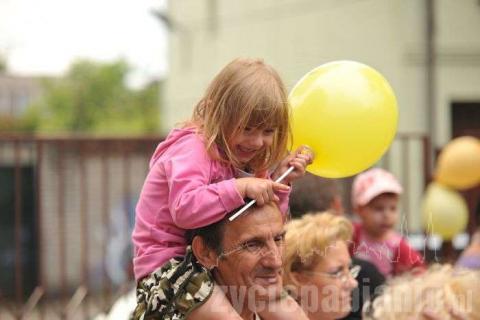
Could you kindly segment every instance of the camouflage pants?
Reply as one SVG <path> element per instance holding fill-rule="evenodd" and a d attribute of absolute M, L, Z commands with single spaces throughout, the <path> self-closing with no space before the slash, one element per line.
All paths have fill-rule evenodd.
<path fill-rule="evenodd" d="M 205 302 L 210 296 L 213 290 L 213 280 L 209 271 L 204 268 L 196 262 L 190 247 L 188 247 L 185 257 L 180 257 L 174 258 L 148 276 L 138 282 L 136 291 L 137 299 L 137 306 L 133 315 L 133 320 L 151 320 L 155 319 L 170 320 L 179 320 L 184 319 L 196 308 Z"/>

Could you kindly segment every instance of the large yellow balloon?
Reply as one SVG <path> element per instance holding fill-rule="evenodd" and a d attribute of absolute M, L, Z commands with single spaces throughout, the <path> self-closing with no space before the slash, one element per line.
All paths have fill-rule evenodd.
<path fill-rule="evenodd" d="M 467 136 L 463 136 L 455 139 L 449 142 L 443 149 L 438 158 L 436 174 L 436 180 L 440 183 L 460 190 L 470 188 L 480 183 L 480 141 L 473 137 Z"/>
<path fill-rule="evenodd" d="M 353 175 L 366 169 L 378 161 L 391 144 L 396 132 L 398 117 L 397 102 L 393 91 L 386 79 L 377 71 L 366 65 L 351 61 L 334 61 L 320 66 L 306 74 L 294 87 L 288 98 L 293 109 L 292 116 L 293 150 L 302 145 L 307 145 L 312 148 L 315 153 L 315 158 L 313 164 L 307 167 L 308 171 L 317 175 L 330 178 L 339 178 Z"/>
<path fill-rule="evenodd" d="M 440 235 L 444 240 L 450 240 L 456 235 L 465 230 L 468 220 L 468 208 L 466 203 L 462 196 L 457 191 L 441 185 L 433 181 L 428 187 L 423 199 L 422 208 L 424 226 L 427 233 Z"/>

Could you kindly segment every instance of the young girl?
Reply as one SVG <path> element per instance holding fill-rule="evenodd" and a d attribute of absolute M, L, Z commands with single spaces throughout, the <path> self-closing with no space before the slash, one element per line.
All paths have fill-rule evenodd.
<path fill-rule="evenodd" d="M 286 157 L 289 128 L 289 109 L 285 87 L 276 71 L 261 61 L 248 59 L 236 59 L 223 68 L 208 87 L 204 96 L 196 106 L 191 120 L 178 129 L 174 129 L 157 148 L 150 162 L 150 171 L 144 184 L 136 210 L 136 222 L 132 237 L 135 246 L 134 271 L 137 282 L 137 307 L 135 317 L 149 319 L 167 319 L 164 303 L 169 304 L 162 287 L 152 294 L 152 286 L 158 286 L 158 277 L 171 270 L 178 262 L 169 259 L 186 255 L 185 230 L 199 228 L 221 220 L 228 213 L 245 204 L 245 198 L 255 199 L 260 206 L 271 201 L 278 201 L 282 213 L 288 210 L 289 185 L 291 181 L 303 175 L 306 167 L 312 160 L 311 155 L 300 152 Z M 190 293 L 194 302 L 174 318 L 183 319 L 195 308 L 195 319 L 241 319 L 233 311 L 214 315 L 206 308 L 196 308 L 208 299 L 220 304 L 228 304 L 218 291 L 213 289 L 211 278 L 206 270 L 197 271 L 194 276 L 204 280 L 200 289 Z M 292 165 L 296 169 L 280 183 L 273 182 Z M 209 299 L 213 290 L 215 295 Z"/>

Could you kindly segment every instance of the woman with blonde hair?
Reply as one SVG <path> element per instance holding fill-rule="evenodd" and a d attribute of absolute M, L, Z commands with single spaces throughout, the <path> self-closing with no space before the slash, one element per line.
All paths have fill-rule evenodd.
<path fill-rule="evenodd" d="M 381 295 L 372 302 L 365 305 L 363 319 L 372 320 L 380 319 L 385 320 L 391 319 L 402 320 L 422 319 L 429 320 L 446 319 L 471 320 L 480 319 L 480 272 L 466 269 L 455 269 L 448 265 L 435 265 L 420 276 L 409 274 L 391 279 Z"/>
<path fill-rule="evenodd" d="M 284 283 L 287 289 L 302 307 L 310 320 L 323 319 L 321 320 L 339 319 L 347 315 L 351 309 L 351 291 L 359 285 L 355 279 L 359 271 L 359 266 L 351 266 L 351 260 L 348 249 L 352 236 L 353 228 L 351 224 L 346 218 L 327 212 L 311 214 L 305 215 L 300 219 L 290 221 L 286 226 L 285 246 Z"/>

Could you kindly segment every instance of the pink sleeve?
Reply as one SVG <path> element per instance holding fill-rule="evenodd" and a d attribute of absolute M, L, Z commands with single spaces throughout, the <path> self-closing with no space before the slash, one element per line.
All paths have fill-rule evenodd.
<path fill-rule="evenodd" d="M 210 183 L 211 179 L 212 161 L 203 149 L 203 145 L 193 144 L 188 144 L 180 148 L 176 148 L 174 155 L 162 163 L 169 188 L 169 196 L 168 203 L 172 218 L 175 224 L 184 229 L 192 229 L 208 225 L 220 220 L 229 212 L 244 204 L 244 201 L 235 186 L 235 179 L 233 178 L 215 183 Z"/>
<path fill-rule="evenodd" d="M 290 192 L 291 188 L 289 191 L 280 191 L 276 192 L 276 193 L 279 198 L 279 208 L 282 213 L 285 214 L 288 212 L 289 200 Z"/>

